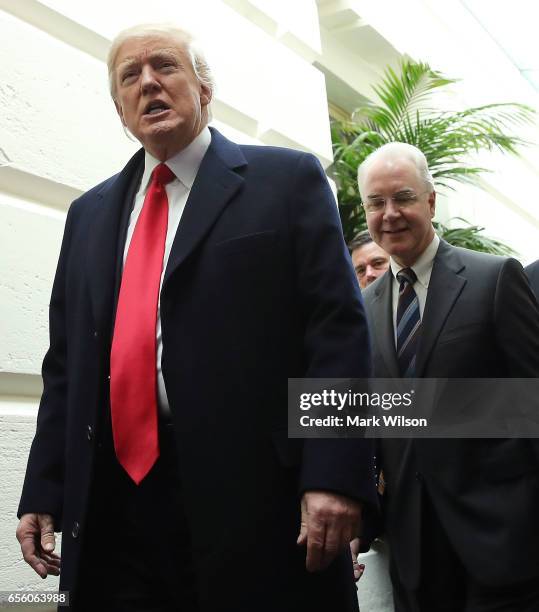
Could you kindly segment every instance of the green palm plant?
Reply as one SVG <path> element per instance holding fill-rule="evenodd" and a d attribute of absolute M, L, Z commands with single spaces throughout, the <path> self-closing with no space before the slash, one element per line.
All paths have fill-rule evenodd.
<path fill-rule="evenodd" d="M 332 135 L 334 154 L 333 176 L 337 182 L 339 207 L 345 238 L 349 240 L 367 225 L 357 186 L 357 168 L 370 153 L 387 142 L 398 141 L 413 144 L 424 152 L 437 187 L 453 189 L 453 182 L 476 182 L 478 177 L 486 168 L 470 165 L 465 161 L 468 154 L 484 149 L 518 154 L 518 147 L 527 143 L 521 137 L 507 132 L 509 127 L 531 122 L 535 116 L 532 108 L 517 103 L 491 104 L 453 112 L 435 110 L 427 106 L 435 91 L 456 82 L 431 69 L 428 64 L 404 60 L 401 64 L 399 74 L 387 67 L 382 82 L 372 88 L 380 100 L 380 104 L 366 103 L 355 111 L 350 121 L 332 122 Z M 439 234 L 452 244 L 498 254 L 508 254 L 512 252 L 510 248 L 482 234 L 483 228 L 468 224 L 464 219 L 458 219 L 463 227 L 451 228 L 439 223 L 435 225 Z"/>

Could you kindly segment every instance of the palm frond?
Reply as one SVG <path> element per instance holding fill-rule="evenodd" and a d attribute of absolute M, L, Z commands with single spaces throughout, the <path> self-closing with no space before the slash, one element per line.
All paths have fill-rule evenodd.
<path fill-rule="evenodd" d="M 429 68 L 429 64 L 403 60 L 398 73 L 390 68 L 386 70 L 380 83 L 373 87 L 380 104 L 366 103 L 354 112 L 351 121 L 333 123 L 332 130 L 334 161 L 332 172 L 338 187 L 338 197 L 345 236 L 348 240 L 366 225 L 357 187 L 357 168 L 370 153 L 387 142 L 398 141 L 413 144 L 424 152 L 437 187 L 452 189 L 457 182 L 477 183 L 477 178 L 488 169 L 470 164 L 470 155 L 482 150 L 498 151 L 518 156 L 520 147 L 529 143 L 511 131 L 513 127 L 529 123 L 535 119 L 535 111 L 528 106 L 512 103 L 490 104 L 454 112 L 434 110 L 428 106 L 428 101 L 436 90 L 456 82 Z M 468 241 L 468 244 L 498 252 L 499 245 L 482 235 L 478 242 Z M 468 234 L 479 233 L 480 229 L 471 225 Z M 460 235 L 456 229 L 447 230 L 450 237 Z"/>
<path fill-rule="evenodd" d="M 454 81 L 446 78 L 431 69 L 427 64 L 419 62 L 404 61 L 401 65 L 399 76 L 390 67 L 386 70 L 384 78 L 380 84 L 372 88 L 382 102 L 383 107 L 373 107 L 371 111 L 378 108 L 378 113 L 386 116 L 385 130 L 391 133 L 399 129 L 403 123 L 425 99 L 429 97 L 434 89 L 448 85 Z"/>
<path fill-rule="evenodd" d="M 457 220 L 467 225 L 463 227 L 461 226 L 455 228 L 451 228 L 439 222 L 434 223 L 435 229 L 439 236 L 452 245 L 479 251 L 504 256 L 515 256 L 515 251 L 498 240 L 489 237 L 482 234 L 485 228 L 469 224 L 464 218 L 457 217 L 449 221 Z"/>

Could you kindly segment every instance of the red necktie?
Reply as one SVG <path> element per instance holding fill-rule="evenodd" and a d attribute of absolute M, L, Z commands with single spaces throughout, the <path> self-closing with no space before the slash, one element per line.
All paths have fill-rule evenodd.
<path fill-rule="evenodd" d="M 135 483 L 139 484 L 153 466 L 159 454 L 157 419 L 156 342 L 157 309 L 168 220 L 168 202 L 165 185 L 176 177 L 165 164 L 159 164 L 153 172 L 150 185 L 130 243 L 122 277 L 115 322 L 111 353 L 110 374 L 110 399 L 114 444 L 118 460 Z"/>

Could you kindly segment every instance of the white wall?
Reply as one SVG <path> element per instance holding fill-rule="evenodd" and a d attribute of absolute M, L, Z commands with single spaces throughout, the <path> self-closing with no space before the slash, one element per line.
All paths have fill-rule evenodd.
<path fill-rule="evenodd" d="M 476 21 L 459 0 L 409 0 L 402 2 L 395 0 L 318 0 L 324 27 L 322 34 L 324 52 L 321 58 L 324 68 L 345 81 L 352 91 L 348 92 L 348 101 L 352 106 L 355 92 L 357 106 L 362 96 L 377 100 L 371 87 L 378 79 L 387 65 L 396 66 L 403 56 L 430 63 L 430 67 L 460 81 L 434 103 L 444 110 L 456 110 L 493 103 L 518 102 L 539 110 L 539 95 L 480 24 Z M 455 191 L 446 191 L 441 199 L 437 219 L 445 223 L 450 217 L 461 215 L 469 221 L 485 228 L 485 233 L 501 240 L 515 250 L 524 265 L 538 259 L 539 211 L 535 196 L 539 179 L 539 128 L 538 123 L 519 128 L 519 134 L 533 144 L 521 149 L 521 158 L 483 152 L 472 162 L 491 171 L 483 175 L 484 190 L 457 185 Z"/>
<path fill-rule="evenodd" d="M 215 123 L 229 137 L 241 142 L 291 146 L 315 153 L 326 167 L 332 158 L 324 74 L 313 64 L 322 49 L 315 0 L 261 0 L 251 1 L 188 0 L 172 2 L 160 0 L 130 0 L 92 4 L 83 0 L 0 0 L 0 235 L 3 256 L 0 261 L 0 472 L 3 478 L 0 499 L 0 590 L 57 588 L 57 579 L 40 580 L 22 561 L 14 534 L 17 522 L 15 515 L 29 446 L 33 434 L 40 389 L 40 366 L 48 341 L 48 303 L 67 207 L 77 195 L 119 170 L 138 146 L 126 138 L 107 92 L 107 78 L 104 60 L 110 39 L 120 29 L 141 21 L 176 20 L 198 35 L 214 69 L 218 86 L 213 108 Z M 370 553 L 373 562 L 362 582 L 363 593 L 369 602 L 362 612 L 383 612 L 376 584 L 385 571 L 376 569 L 383 557 Z"/>

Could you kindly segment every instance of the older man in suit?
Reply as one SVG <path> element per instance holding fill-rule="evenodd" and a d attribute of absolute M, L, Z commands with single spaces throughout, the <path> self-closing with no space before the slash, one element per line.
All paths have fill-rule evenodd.
<path fill-rule="evenodd" d="M 209 67 L 187 32 L 166 26 L 140 26 L 120 33 L 111 46 L 108 63 L 112 97 L 123 125 L 144 145 L 123 170 L 77 199 L 69 210 L 50 306 L 50 346 L 43 364 L 44 390 L 20 505 L 18 535 L 24 558 L 41 577 L 58 572 L 60 562 L 54 551 L 54 531 L 63 531 L 61 588 L 70 591 L 73 610 L 215 611 L 357 611 L 348 544 L 360 529 L 362 504 L 376 505 L 372 449 L 368 442 L 317 440 L 302 442 L 287 440 L 287 377 L 367 376 L 370 370 L 367 328 L 360 295 L 342 236 L 337 210 L 323 171 L 314 156 L 284 149 L 236 145 L 207 127 L 213 84 Z"/>
<path fill-rule="evenodd" d="M 391 143 L 375 151 L 359 168 L 358 179 L 371 237 L 391 256 L 390 269 L 363 292 L 373 336 L 374 368 L 376 377 L 477 378 L 539 377 L 539 310 L 521 266 L 516 260 L 488 255 L 450 246 L 435 235 L 431 220 L 434 214 L 436 194 L 424 155 L 415 147 L 401 143 Z M 504 439 L 381 439 L 377 459 L 383 474 L 383 500 L 385 528 L 391 551 L 391 571 L 397 612 L 532 611 L 539 609 L 539 529 L 536 518 L 539 508 L 539 454 L 536 440 Z"/>

